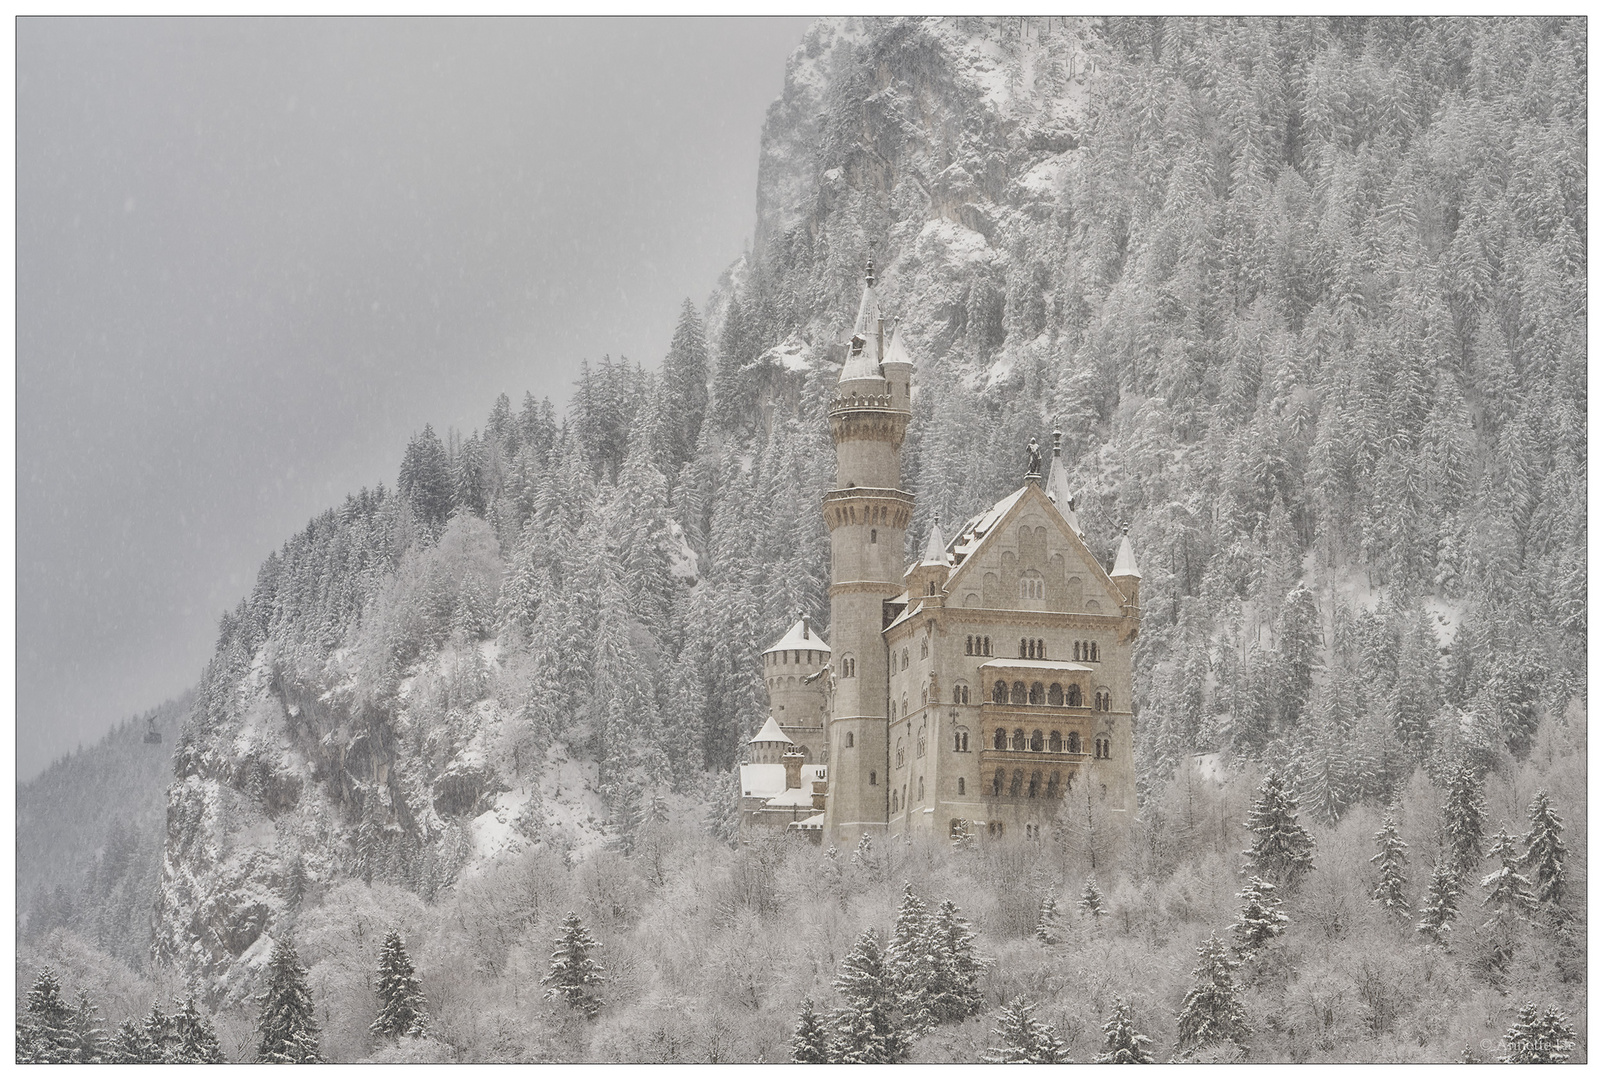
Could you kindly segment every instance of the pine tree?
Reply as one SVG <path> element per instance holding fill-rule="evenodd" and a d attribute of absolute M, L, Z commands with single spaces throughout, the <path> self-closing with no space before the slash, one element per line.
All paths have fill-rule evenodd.
<path fill-rule="evenodd" d="M 1535 1004 L 1528 1001 L 1504 1037 L 1507 1050 L 1502 1062 L 1521 1064 L 1560 1064 L 1568 1062 L 1576 1046 L 1575 1033 L 1566 1016 L 1549 1007 L 1539 1016 Z"/>
<path fill-rule="evenodd" d="M 821 1064 L 829 1062 L 826 1029 L 823 1019 L 815 1012 L 812 1000 L 808 998 L 802 1002 L 802 1009 L 791 1041 L 792 1061 L 798 1063 Z"/>
<path fill-rule="evenodd" d="M 1153 1059 L 1145 1047 L 1151 1042 L 1150 1038 L 1135 1031 L 1132 1006 L 1117 996 L 1114 1000 L 1114 1011 L 1104 1024 L 1104 1053 L 1095 1060 L 1099 1064 L 1152 1064 Z"/>
<path fill-rule="evenodd" d="M 73 1047 L 71 1060 L 76 1063 L 98 1064 L 105 1060 L 106 1048 L 105 1030 L 100 1026 L 100 1013 L 85 990 L 80 989 L 76 1008 L 72 1018 Z"/>
<path fill-rule="evenodd" d="M 1389 816 L 1385 819 L 1382 829 L 1373 836 L 1380 849 L 1369 861 L 1380 863 L 1380 879 L 1371 895 L 1385 910 L 1402 918 L 1409 918 L 1411 909 L 1405 893 L 1407 883 L 1404 874 L 1407 844 L 1401 837 L 1397 824 L 1393 817 Z"/>
<path fill-rule="evenodd" d="M 834 1018 L 829 1055 L 832 1062 L 851 1064 L 885 1064 L 906 1061 L 911 1049 L 910 1040 L 896 1020 L 896 994 L 877 932 L 869 927 L 858 937 L 851 952 L 844 960 L 834 985 L 845 1002 Z"/>
<path fill-rule="evenodd" d="M 992 1046 L 983 1060 L 989 1063 L 1057 1064 L 1069 1062 L 1066 1045 L 1051 1025 L 1035 1018 L 1033 1014 L 1034 1006 L 1021 996 L 1002 1008 L 999 1014 L 995 1035 L 1002 1046 Z"/>
<path fill-rule="evenodd" d="M 1443 810 L 1444 825 L 1448 838 L 1454 875 L 1460 879 L 1477 865 L 1482 857 L 1480 847 L 1484 831 L 1485 806 L 1482 797 L 1479 777 L 1472 765 L 1464 764 L 1455 769 L 1450 779 L 1448 797 Z"/>
<path fill-rule="evenodd" d="M 77 1040 L 73 1028 L 73 1009 L 62 999 L 60 983 L 53 970 L 47 967 L 40 970 L 27 996 L 26 1013 L 18 1018 L 18 1061 L 32 1063 L 68 1063 L 74 1060 Z"/>
<path fill-rule="evenodd" d="M 175 1031 L 173 1019 L 162 1012 L 158 1002 L 154 1002 L 143 1023 L 143 1035 L 145 1043 L 149 1048 L 152 1063 L 171 1063 L 175 1057 L 176 1049 Z"/>
<path fill-rule="evenodd" d="M 1457 913 L 1458 884 L 1448 855 L 1446 851 L 1436 863 L 1427 892 L 1420 905 L 1421 919 L 1417 929 L 1439 943 L 1444 941 L 1447 930 Z"/>
<path fill-rule="evenodd" d="M 159 1049 L 147 1038 L 145 1026 L 137 1018 L 127 1017 L 119 1024 L 113 1036 L 108 1056 L 110 1063 L 133 1064 L 159 1064 L 161 1060 Z"/>
<path fill-rule="evenodd" d="M 1237 897 L 1244 901 L 1237 921 L 1229 927 L 1235 938 L 1233 950 L 1238 957 L 1244 960 L 1251 957 L 1284 932 L 1288 919 L 1281 909 L 1282 901 L 1274 895 L 1274 885 L 1255 876 Z"/>
<path fill-rule="evenodd" d="M 930 1007 L 930 994 L 937 980 L 938 959 L 933 922 L 924 903 L 914 892 L 911 883 L 906 882 L 886 958 L 886 965 L 904 1026 L 914 1035 L 925 1031 L 935 1023 Z"/>
<path fill-rule="evenodd" d="M 1051 945 L 1059 943 L 1062 939 L 1061 918 L 1054 892 L 1050 889 L 1040 902 L 1035 937 L 1044 944 Z"/>
<path fill-rule="evenodd" d="M 311 995 L 306 982 L 306 969 L 301 965 L 292 941 L 286 939 L 276 942 L 269 961 L 266 988 L 261 997 L 262 1006 L 258 1029 L 257 1063 L 319 1063 L 323 1061 L 319 1046 L 319 1028 Z"/>
<path fill-rule="evenodd" d="M 1232 974 L 1235 965 L 1226 947 L 1213 933 L 1198 949 L 1200 963 L 1192 972 L 1194 985 L 1185 998 L 1178 1019 L 1179 1036 L 1178 1045 L 1181 1050 L 1193 1050 L 1217 1043 L 1230 1042 L 1245 1048 L 1245 1041 L 1251 1036 L 1251 1029 Z"/>
<path fill-rule="evenodd" d="M 173 1019 L 177 1043 L 173 1058 L 174 1063 L 187 1064 L 222 1064 L 225 1059 L 212 1023 L 199 1010 L 195 995 L 190 994 Z"/>
<path fill-rule="evenodd" d="M 935 979 L 928 996 L 930 1014 L 940 1023 L 960 1021 L 983 1010 L 983 996 L 979 983 L 985 964 L 975 955 L 973 945 L 974 938 L 967 921 L 960 916 L 956 905 L 949 900 L 943 903 L 935 918 L 934 938 L 937 960 Z"/>
<path fill-rule="evenodd" d="M 1483 903 L 1498 915 L 1522 916 L 1529 912 L 1533 904 L 1530 880 L 1518 872 L 1519 858 L 1516 840 L 1503 829 L 1494 836 L 1488 856 L 1499 863 L 1499 868 L 1483 878 L 1481 886 L 1488 891 Z"/>
<path fill-rule="evenodd" d="M 588 955 L 601 944 L 592 938 L 575 913 L 569 911 L 560 928 L 548 975 L 542 981 L 548 997 L 563 1000 L 593 1021 L 605 1002 L 593 991 L 604 982 L 604 968 Z"/>
<path fill-rule="evenodd" d="M 1081 911 L 1097 919 L 1106 913 L 1104 902 L 1094 875 L 1087 878 L 1077 905 Z"/>
<path fill-rule="evenodd" d="M 1250 810 L 1246 825 L 1254 834 L 1253 846 L 1243 853 L 1248 859 L 1242 871 L 1256 873 L 1289 885 L 1295 884 L 1313 865 L 1313 839 L 1296 819 L 1296 803 L 1278 774 L 1272 773 L 1267 776 L 1257 799 Z"/>
<path fill-rule="evenodd" d="M 667 428 L 658 446 L 659 464 L 671 478 L 694 454 L 704 420 L 708 402 L 708 355 L 703 326 L 691 302 L 686 298 L 662 370 L 662 391 Z"/>
<path fill-rule="evenodd" d="M 424 996 L 399 932 L 391 928 L 382 944 L 375 990 L 380 1000 L 380 1010 L 369 1031 L 380 1038 L 419 1037 L 424 1033 L 428 1020 Z"/>
<path fill-rule="evenodd" d="M 1530 808 L 1531 828 L 1524 838 L 1525 850 L 1520 864 L 1529 869 L 1533 874 L 1536 902 L 1556 909 L 1562 904 L 1564 887 L 1564 862 L 1566 847 L 1562 839 L 1563 822 L 1550 805 L 1545 791 L 1537 791 Z"/>

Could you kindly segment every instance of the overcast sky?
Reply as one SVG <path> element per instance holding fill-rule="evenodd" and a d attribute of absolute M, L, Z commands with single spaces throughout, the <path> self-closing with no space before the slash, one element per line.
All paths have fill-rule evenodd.
<path fill-rule="evenodd" d="M 562 407 L 581 360 L 608 354 L 659 364 L 684 296 L 701 303 L 752 232 L 760 126 L 805 20 L 362 21 L 22 20 L 17 25 L 18 776 L 195 683 L 215 640 L 217 618 L 250 588 L 262 559 L 317 513 L 363 485 L 392 484 L 408 435 L 424 426 L 481 427 L 497 393 L 548 395 Z"/>

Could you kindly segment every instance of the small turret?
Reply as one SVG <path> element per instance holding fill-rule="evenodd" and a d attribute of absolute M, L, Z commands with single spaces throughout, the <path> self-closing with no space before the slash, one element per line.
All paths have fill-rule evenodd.
<path fill-rule="evenodd" d="M 875 286 L 877 282 L 871 254 L 865 272 L 865 283 L 851 337 L 846 344 L 846 356 L 839 382 L 839 392 L 844 395 L 854 393 L 865 395 L 884 394 L 882 366 L 885 355 L 884 321 Z"/>
<path fill-rule="evenodd" d="M 937 513 L 921 560 L 912 566 L 907 576 L 907 585 L 910 603 L 916 603 L 921 598 L 928 600 L 941 596 L 951 571 L 951 563 Z"/>
<path fill-rule="evenodd" d="M 1139 616 L 1139 585 L 1141 577 L 1128 535 L 1129 523 L 1124 523 L 1122 527 L 1123 535 L 1110 576 L 1125 597 L 1124 614 L 1131 616 Z"/>
<path fill-rule="evenodd" d="M 1062 459 L 1062 431 L 1054 429 L 1053 435 L 1052 462 L 1046 486 L 1047 495 L 1074 531 L 1083 537 L 1075 506 L 1075 500 L 1070 491 L 1067 469 Z"/>

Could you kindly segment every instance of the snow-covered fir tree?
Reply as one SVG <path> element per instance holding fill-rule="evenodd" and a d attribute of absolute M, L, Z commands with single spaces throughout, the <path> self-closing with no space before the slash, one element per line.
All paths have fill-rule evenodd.
<path fill-rule="evenodd" d="M 1021 996 L 1003 1007 L 998 1014 L 995 1036 L 1000 1045 L 990 1047 L 983 1060 L 989 1063 L 1059 1064 L 1069 1061 L 1066 1044 L 1051 1025 L 1034 1017 L 1034 1005 Z"/>
<path fill-rule="evenodd" d="M 108 1062 L 122 1064 L 158 1064 L 161 1060 L 159 1049 L 147 1038 L 145 1025 L 136 1017 L 128 1017 L 121 1021 L 113 1034 L 107 1057 Z"/>
<path fill-rule="evenodd" d="M 1516 839 L 1501 828 L 1493 838 L 1487 856 L 1498 864 L 1497 869 L 1483 878 L 1481 886 L 1486 892 L 1483 904 L 1497 916 L 1523 916 L 1529 913 L 1534 903 L 1530 880 L 1518 872 L 1521 859 Z"/>
<path fill-rule="evenodd" d="M 1521 1064 L 1560 1064 L 1568 1062 L 1576 1046 L 1575 1032 L 1567 1017 L 1550 1006 L 1539 1014 L 1534 1002 L 1527 1002 L 1521 1009 L 1516 1019 L 1504 1036 L 1505 1054 L 1500 1060 L 1506 1063 Z"/>
<path fill-rule="evenodd" d="M 828 1032 L 824 1020 L 815 1010 L 811 998 L 805 998 L 790 1043 L 793 1063 L 822 1064 L 828 1062 Z"/>
<path fill-rule="evenodd" d="M 928 1005 L 931 1015 L 940 1023 L 956 1022 L 982 1011 L 984 1002 L 980 981 L 985 964 L 975 953 L 973 932 L 954 902 L 946 900 L 935 916 L 933 935 L 937 960 L 934 980 L 928 992 Z"/>
<path fill-rule="evenodd" d="M 829 1045 L 830 1062 L 850 1064 L 887 1064 L 906 1061 L 911 1048 L 910 1037 L 899 1021 L 896 990 L 877 931 L 870 927 L 857 938 L 851 951 L 843 961 L 834 984 L 844 1003 L 832 1018 Z"/>
<path fill-rule="evenodd" d="M 1058 908 L 1055 892 L 1049 889 L 1038 905 L 1038 915 L 1035 935 L 1038 940 L 1047 945 L 1058 944 L 1062 939 L 1062 918 Z"/>
<path fill-rule="evenodd" d="M 104 1062 L 107 1049 L 106 1034 L 101 1024 L 101 1018 L 99 1010 L 86 990 L 80 989 L 72 1018 L 72 1032 L 73 1036 L 72 1059 L 73 1063 L 96 1064 Z"/>
<path fill-rule="evenodd" d="M 319 1044 L 320 1030 L 307 980 L 307 974 L 291 941 L 284 937 L 276 941 L 267 967 L 267 984 L 261 996 L 261 1008 L 257 1031 L 256 1061 L 260 1063 L 318 1063 L 323 1061 Z"/>
<path fill-rule="evenodd" d="M 73 1026 L 73 1009 L 63 998 L 59 980 L 51 968 L 43 968 L 36 976 L 26 998 L 26 1011 L 19 1014 L 17 1021 L 18 1063 L 66 1063 L 74 1061 L 77 1041 Z"/>
<path fill-rule="evenodd" d="M 1394 817 L 1389 814 L 1374 839 L 1379 849 L 1370 861 L 1379 863 L 1379 877 L 1371 896 L 1385 911 L 1404 919 L 1411 917 L 1411 906 L 1406 896 L 1407 882 L 1405 874 L 1407 844 L 1402 838 Z"/>
<path fill-rule="evenodd" d="M 1254 835 L 1251 848 L 1242 853 L 1247 857 L 1243 871 L 1262 875 L 1292 886 L 1313 866 L 1313 839 L 1297 820 L 1295 800 L 1278 774 L 1270 772 L 1250 810 L 1246 826 Z"/>
<path fill-rule="evenodd" d="M 1439 943 L 1443 943 L 1447 931 L 1456 915 L 1459 890 L 1458 879 L 1452 867 L 1449 854 L 1444 851 L 1436 862 L 1427 891 L 1420 902 L 1419 909 L 1421 918 L 1417 929 Z"/>
<path fill-rule="evenodd" d="M 1486 812 L 1480 775 L 1472 765 L 1465 763 L 1456 767 L 1450 776 L 1446 801 L 1442 811 L 1443 825 L 1448 839 L 1454 873 L 1461 878 L 1472 872 L 1482 858 L 1481 846 L 1484 833 Z"/>
<path fill-rule="evenodd" d="M 1103 1052 L 1095 1061 L 1099 1064 L 1150 1064 L 1154 1061 L 1146 1048 L 1152 1040 L 1136 1030 L 1132 1006 L 1122 998 L 1115 996 L 1113 1012 L 1103 1024 Z"/>
<path fill-rule="evenodd" d="M 1090 915 L 1094 919 L 1099 919 L 1106 913 L 1104 901 L 1094 875 L 1086 879 L 1079 898 L 1076 904 L 1083 914 Z"/>
<path fill-rule="evenodd" d="M 424 1033 L 428 1020 L 423 992 L 399 931 L 392 928 L 387 933 L 381 949 L 374 989 L 381 1005 L 370 1029 L 371 1033 L 381 1038 L 397 1038 L 405 1036 L 420 1036 Z"/>
<path fill-rule="evenodd" d="M 1194 1051 L 1209 1046 L 1228 1042 L 1245 1049 L 1252 1030 L 1233 973 L 1236 965 L 1226 945 L 1213 934 L 1198 948 L 1199 964 L 1192 972 L 1193 985 L 1186 995 L 1177 1018 L 1179 1050 Z"/>
<path fill-rule="evenodd" d="M 1524 839 L 1525 851 L 1520 864 L 1528 870 L 1533 883 L 1536 902 L 1551 909 L 1559 909 L 1563 903 L 1564 890 L 1565 844 L 1562 838 L 1563 822 L 1552 806 L 1545 791 L 1537 791 L 1529 810 L 1531 825 Z"/>
<path fill-rule="evenodd" d="M 1237 919 L 1229 928 L 1234 938 L 1232 949 L 1238 958 L 1249 959 L 1284 933 L 1288 918 L 1282 910 L 1283 902 L 1275 894 L 1275 885 L 1255 876 L 1237 896 L 1243 903 Z"/>
<path fill-rule="evenodd" d="M 189 994 L 173 1017 L 173 1025 L 175 1037 L 174 1064 L 224 1064 L 225 1058 L 214 1027 L 210 1019 L 201 1012 L 195 994 Z"/>
<path fill-rule="evenodd" d="M 938 981 L 940 961 L 936 924 L 909 881 L 904 888 L 886 958 L 887 972 L 895 991 L 901 1022 L 909 1033 L 916 1036 L 937 1022 L 932 1010 L 931 995 Z"/>
<path fill-rule="evenodd" d="M 593 1021 L 604 1003 L 598 992 L 605 979 L 605 968 L 590 955 L 600 948 L 600 943 L 591 936 L 575 912 L 569 911 L 559 929 L 548 973 L 541 981 L 547 988 L 545 996 L 563 1001 Z"/>

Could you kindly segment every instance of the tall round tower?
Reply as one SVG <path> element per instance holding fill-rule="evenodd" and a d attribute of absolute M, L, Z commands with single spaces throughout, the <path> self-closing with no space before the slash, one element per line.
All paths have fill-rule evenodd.
<path fill-rule="evenodd" d="M 903 592 L 904 537 L 913 512 L 914 496 L 900 489 L 900 451 L 910 417 L 911 363 L 895 338 L 889 341 L 875 288 L 876 279 L 870 258 L 860 307 L 830 413 L 831 433 L 837 456 L 837 487 L 825 495 L 823 510 L 832 543 L 831 632 L 835 690 L 828 735 L 830 754 L 824 829 L 828 843 L 851 844 L 864 832 L 882 832 L 888 820 L 888 658 L 883 638 L 883 602 Z"/>

